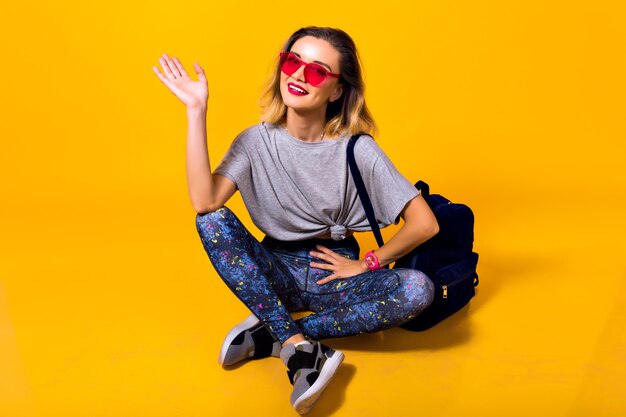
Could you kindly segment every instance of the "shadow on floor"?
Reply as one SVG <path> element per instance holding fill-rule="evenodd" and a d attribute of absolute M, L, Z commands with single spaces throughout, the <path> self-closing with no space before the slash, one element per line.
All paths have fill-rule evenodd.
<path fill-rule="evenodd" d="M 454 346 L 465 343 L 471 339 L 471 330 L 468 318 L 469 306 L 465 307 L 452 316 L 428 330 L 421 332 L 413 332 L 399 328 L 395 328 L 380 332 L 352 337 L 329 339 L 328 345 L 334 348 L 356 351 L 395 352 L 428 349 L 440 349 Z"/>
<path fill-rule="evenodd" d="M 344 362 L 339 369 L 335 377 L 334 378 L 325 390 L 325 392 L 315 404 L 311 412 L 306 414 L 307 416 L 314 417 L 328 416 L 339 410 L 345 402 L 346 390 L 356 373 L 356 366 L 351 364 L 347 364 Z"/>
<path fill-rule="evenodd" d="M 397 352 L 402 351 L 444 349 L 467 343 L 471 340 L 472 335 L 470 315 L 482 308 L 495 298 L 503 285 L 519 278 L 545 272 L 559 267 L 560 261 L 552 257 L 529 257 L 517 254 L 511 254 L 506 257 L 483 259 L 479 261 L 479 274 L 480 282 L 476 290 L 476 294 L 468 304 L 456 313 L 429 329 L 421 332 L 413 332 L 399 328 L 395 328 L 380 332 L 353 337 L 330 339 L 329 345 L 333 348 L 360 351 Z"/>

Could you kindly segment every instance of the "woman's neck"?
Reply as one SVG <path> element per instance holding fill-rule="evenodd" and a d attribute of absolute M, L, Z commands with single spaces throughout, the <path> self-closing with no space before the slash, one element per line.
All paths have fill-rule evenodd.
<path fill-rule="evenodd" d="M 306 142 L 318 142 L 324 140 L 325 118 L 317 115 L 301 115 L 289 108 L 288 107 L 286 121 L 284 127 L 289 135 Z"/>

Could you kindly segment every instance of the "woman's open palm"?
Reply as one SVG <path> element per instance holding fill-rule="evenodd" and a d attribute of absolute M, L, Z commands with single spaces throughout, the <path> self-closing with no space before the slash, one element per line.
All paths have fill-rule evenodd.
<path fill-rule="evenodd" d="M 163 69 L 163 75 L 156 66 L 152 67 L 154 71 L 162 82 L 168 87 L 170 91 L 184 103 L 188 107 L 195 107 L 206 106 L 208 99 L 208 83 L 204 71 L 197 62 L 194 62 L 194 69 L 198 77 L 198 81 L 193 81 L 189 76 L 180 61 L 175 57 L 170 58 L 167 54 L 163 54 L 159 61 Z"/>

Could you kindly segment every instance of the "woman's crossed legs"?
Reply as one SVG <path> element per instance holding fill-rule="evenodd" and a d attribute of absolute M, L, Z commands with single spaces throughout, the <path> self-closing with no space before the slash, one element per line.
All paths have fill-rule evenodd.
<path fill-rule="evenodd" d="M 353 237 L 339 242 L 315 239 L 298 242 L 283 242 L 267 238 L 260 244 L 228 208 L 223 207 L 216 212 L 196 215 L 196 226 L 204 247 L 214 267 L 224 282 L 281 343 L 301 332 L 306 338 L 315 340 L 374 332 L 397 326 L 416 316 L 432 302 L 434 287 L 429 278 L 420 271 L 408 269 L 385 269 L 366 273 L 345 279 L 339 279 L 320 285 L 315 283 L 330 272 L 310 267 L 309 263 L 314 260 L 309 253 L 319 243 L 344 256 L 358 260 L 359 246 Z M 310 310 L 315 313 L 295 321 L 291 318 L 290 311 Z"/>

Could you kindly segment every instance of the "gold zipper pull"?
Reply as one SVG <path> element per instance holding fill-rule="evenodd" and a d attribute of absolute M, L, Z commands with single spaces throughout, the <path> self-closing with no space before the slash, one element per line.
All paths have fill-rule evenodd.
<path fill-rule="evenodd" d="M 446 299 L 447 299 L 448 286 L 447 285 L 443 285 L 442 287 L 443 291 L 443 298 Z"/>

